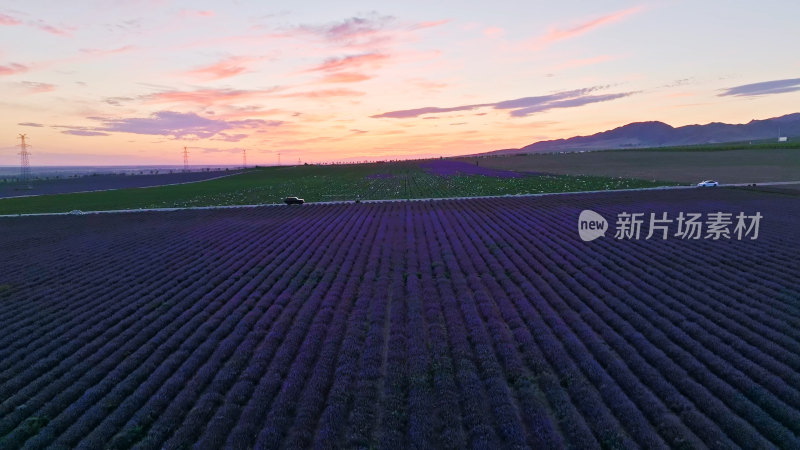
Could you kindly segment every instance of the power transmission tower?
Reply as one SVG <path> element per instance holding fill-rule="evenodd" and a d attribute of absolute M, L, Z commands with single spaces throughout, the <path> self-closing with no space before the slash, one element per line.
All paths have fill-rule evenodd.
<path fill-rule="evenodd" d="M 278 153 L 278 164 L 280 167 L 281 163 L 281 156 L 279 151 Z"/>
<path fill-rule="evenodd" d="M 184 167 L 184 172 L 188 172 L 189 171 L 188 156 L 188 149 L 185 145 L 183 153 Z"/>
<path fill-rule="evenodd" d="M 246 151 L 247 150 L 243 148 L 242 150 L 243 154 L 243 168 L 246 168 L 247 166 Z"/>
<path fill-rule="evenodd" d="M 19 138 L 21 139 L 20 149 L 21 148 L 20 154 L 21 158 L 20 175 L 20 183 L 27 183 L 30 179 L 30 173 L 29 156 L 30 154 L 27 149 L 29 147 L 26 143 L 26 134 L 19 134 Z"/>

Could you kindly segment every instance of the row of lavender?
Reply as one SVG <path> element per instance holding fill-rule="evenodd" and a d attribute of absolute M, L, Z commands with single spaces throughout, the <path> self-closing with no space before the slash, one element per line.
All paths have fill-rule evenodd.
<path fill-rule="evenodd" d="M 45 237 L 53 219 L 4 219 L 0 249 L 10 262 L 0 277 L 0 445 L 6 447 L 151 448 L 197 446 L 202 448 L 415 447 L 431 448 L 694 447 L 796 448 L 800 443 L 800 308 L 800 279 L 797 272 L 798 231 L 790 213 L 800 215 L 797 199 L 724 190 L 586 195 L 547 198 L 429 202 L 63 217 L 55 234 Z M 579 241 L 576 230 L 579 211 L 590 207 L 609 218 L 622 211 L 663 211 L 760 208 L 766 219 L 758 241 Z"/>

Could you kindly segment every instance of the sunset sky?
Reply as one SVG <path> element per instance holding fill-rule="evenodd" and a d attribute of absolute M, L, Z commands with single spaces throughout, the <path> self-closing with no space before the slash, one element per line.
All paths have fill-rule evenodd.
<path fill-rule="evenodd" d="M 353 159 L 388 159 L 461 154 L 524 146 L 536 141 L 598 132 L 634 121 L 661 120 L 674 126 L 713 122 L 741 123 L 800 111 L 800 59 L 798 55 L 800 3 L 787 1 L 524 1 L 294 1 L 190 1 L 129 0 L 85 1 L 3 0 L 0 13 L 0 165 L 16 165 L 20 132 L 29 136 L 32 165 L 182 164 L 183 146 L 189 146 L 191 164 L 241 164 L 241 149 L 247 148 L 249 164 L 275 164 L 280 151 L 283 164 Z"/>

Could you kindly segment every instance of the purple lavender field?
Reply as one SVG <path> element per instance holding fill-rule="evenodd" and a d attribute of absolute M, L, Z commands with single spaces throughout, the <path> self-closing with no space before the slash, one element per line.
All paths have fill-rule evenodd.
<path fill-rule="evenodd" d="M 35 179 L 27 183 L 32 189 L 20 189 L 20 183 L 0 183 L 0 198 L 34 195 L 43 195 L 131 188 L 150 187 L 181 183 L 201 181 L 241 173 L 241 170 L 233 170 L 225 171 L 215 170 L 213 171 L 181 172 L 154 174 L 131 175 L 115 174 L 98 174 L 56 179 Z"/>
<path fill-rule="evenodd" d="M 526 176 L 522 173 L 511 171 L 492 169 L 461 161 L 448 159 L 446 160 L 433 160 L 419 164 L 424 170 L 435 175 L 443 176 L 466 175 L 481 175 L 490 177 L 505 178 L 518 178 Z"/>
<path fill-rule="evenodd" d="M 0 447 L 7 448 L 469 448 L 800 448 L 800 199 L 795 192 L 774 193 L 722 188 L 486 199 L 316 205 L 1 219 L 0 252 L 5 256 L 0 277 Z M 615 219 L 621 212 L 712 213 L 761 213 L 758 239 L 614 239 Z M 596 211 L 612 225 L 605 237 L 585 243 L 578 236 L 578 215 L 584 208 Z"/>

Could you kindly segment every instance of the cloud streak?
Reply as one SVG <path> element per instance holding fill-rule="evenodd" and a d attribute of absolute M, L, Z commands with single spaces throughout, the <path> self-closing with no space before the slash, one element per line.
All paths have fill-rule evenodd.
<path fill-rule="evenodd" d="M 250 130 L 263 131 L 264 129 L 278 127 L 286 123 L 282 121 L 254 119 L 235 120 L 213 119 L 200 116 L 194 113 L 183 113 L 171 111 L 159 111 L 147 117 L 119 118 L 89 117 L 87 119 L 101 122 L 99 126 L 92 127 L 80 126 L 66 126 L 54 125 L 53 128 L 65 128 L 63 134 L 88 137 L 99 136 L 108 136 L 112 133 L 125 133 L 171 137 L 175 139 L 208 139 L 231 142 L 237 142 L 250 137 L 245 133 L 229 133 L 233 131 Z M 23 126 L 43 126 L 35 123 L 19 123 Z"/>
<path fill-rule="evenodd" d="M 370 79 L 374 77 L 365 74 L 352 72 L 341 72 L 339 73 L 335 73 L 325 76 L 321 81 L 325 83 L 349 83 L 365 81 Z"/>
<path fill-rule="evenodd" d="M 12 26 L 21 25 L 22 23 L 21 21 L 8 15 L 0 13 L 0 26 Z"/>
<path fill-rule="evenodd" d="M 619 59 L 619 56 L 607 55 L 598 55 L 598 56 L 586 58 L 572 59 L 556 65 L 548 70 L 559 71 L 592 65 Z"/>
<path fill-rule="evenodd" d="M 557 42 L 577 37 L 587 33 L 597 28 L 620 21 L 643 10 L 643 6 L 637 6 L 592 19 L 567 28 L 551 27 L 545 34 L 535 38 L 529 42 L 529 46 L 535 49 L 541 49 Z"/>
<path fill-rule="evenodd" d="M 139 100 L 152 104 L 178 103 L 205 106 L 209 106 L 219 104 L 232 104 L 243 101 L 247 101 L 280 91 L 282 88 L 277 87 L 272 89 L 256 90 L 216 89 L 200 89 L 192 91 L 164 91 L 140 96 Z M 112 99 L 119 101 L 119 98 Z"/>
<path fill-rule="evenodd" d="M 800 91 L 800 78 L 793 79 L 789 79 L 775 80 L 763 82 L 741 85 L 725 89 L 725 90 L 717 96 L 755 96 L 777 94 Z"/>
<path fill-rule="evenodd" d="M 41 30 L 54 35 L 67 37 L 71 35 L 75 28 L 71 27 L 57 27 L 39 20 L 31 23 L 31 25 Z"/>
<path fill-rule="evenodd" d="M 5 65 L 0 65 L 0 76 L 7 75 L 12 75 L 27 72 L 30 68 L 26 66 L 21 64 L 13 63 Z"/>
<path fill-rule="evenodd" d="M 545 102 L 541 104 L 531 106 L 511 111 L 510 115 L 514 117 L 523 117 L 532 114 L 546 111 L 554 109 L 572 108 L 582 106 L 589 104 L 609 101 L 630 96 L 634 92 L 627 92 L 625 93 L 619 93 L 611 94 L 586 96 L 563 100 Z"/>
<path fill-rule="evenodd" d="M 345 97 L 362 96 L 366 93 L 349 89 L 325 89 L 321 90 L 308 91 L 285 94 L 278 96 L 284 98 L 300 98 L 321 99 L 335 97 Z"/>
<path fill-rule="evenodd" d="M 196 10 L 184 9 L 179 12 L 179 16 L 184 18 L 195 17 L 212 17 L 216 15 L 215 11 L 209 10 Z"/>
<path fill-rule="evenodd" d="M 461 111 L 471 110 L 482 107 L 489 106 L 493 106 L 493 104 L 481 104 L 467 105 L 452 107 L 426 107 L 413 109 L 393 111 L 371 116 L 373 118 L 413 118 L 427 114 L 436 114 Z"/>
<path fill-rule="evenodd" d="M 111 49 L 102 49 L 86 48 L 79 50 L 85 54 L 95 56 L 107 56 L 117 54 L 125 53 L 136 49 L 136 47 L 132 45 L 127 45 Z"/>
<path fill-rule="evenodd" d="M 373 44 L 384 39 L 380 37 L 380 32 L 393 22 L 394 18 L 390 16 L 384 16 L 373 15 L 366 17 L 353 17 L 345 19 L 339 22 L 330 23 L 322 25 L 301 25 L 296 30 L 342 45 L 354 45 Z"/>
<path fill-rule="evenodd" d="M 10 26 L 27 25 L 52 34 L 62 36 L 70 36 L 72 32 L 76 29 L 72 27 L 58 27 L 50 24 L 40 19 L 35 21 L 30 20 L 26 22 L 6 14 L 0 13 L 0 26 Z"/>
<path fill-rule="evenodd" d="M 248 136 L 244 134 L 230 135 L 223 132 L 240 129 L 260 129 L 280 126 L 286 122 L 280 121 L 272 121 L 257 119 L 236 120 L 232 121 L 205 118 L 193 113 L 182 113 L 170 111 L 161 111 L 145 118 L 103 119 L 103 125 L 92 130 L 94 131 L 109 132 L 123 132 L 136 134 L 169 136 L 177 139 L 184 138 L 212 138 L 219 135 L 225 140 L 233 141 L 243 139 Z"/>
<path fill-rule="evenodd" d="M 26 81 L 23 81 L 19 83 L 30 92 L 33 93 L 41 93 L 50 92 L 55 90 L 56 86 L 52 84 L 47 83 Z"/>
<path fill-rule="evenodd" d="M 378 67 L 389 58 L 389 55 L 381 53 L 366 53 L 362 54 L 352 55 L 342 57 L 326 59 L 323 63 L 307 70 L 308 72 L 321 71 L 332 72 L 330 71 L 350 70 L 366 66 L 374 68 Z"/>
<path fill-rule="evenodd" d="M 374 13 L 348 17 L 339 21 L 316 24 L 303 24 L 262 35 L 259 38 L 276 39 L 290 38 L 294 39 L 311 40 L 330 48 L 372 51 L 392 45 L 398 41 L 413 38 L 417 32 L 447 24 L 449 20 L 435 20 L 412 23 L 404 23 L 391 16 L 382 16 Z M 266 27 L 258 26 L 257 29 Z"/>
<path fill-rule="evenodd" d="M 109 136 L 109 134 L 104 132 L 87 130 L 77 129 L 66 130 L 61 132 L 61 133 L 69 135 L 82 136 L 86 137 L 91 136 Z"/>
<path fill-rule="evenodd" d="M 596 95 L 589 95 L 604 87 L 591 87 L 569 91 L 564 91 L 542 96 L 526 97 L 492 103 L 473 104 L 450 107 L 426 107 L 413 109 L 393 111 L 371 116 L 373 118 L 414 118 L 423 115 L 475 110 L 479 108 L 490 107 L 500 110 L 510 110 L 511 117 L 524 117 L 528 115 L 555 109 L 577 107 L 593 103 L 604 102 L 626 97 L 636 93 L 631 92 Z"/>
<path fill-rule="evenodd" d="M 240 57 L 232 57 L 220 61 L 210 65 L 187 71 L 186 74 L 208 80 L 217 80 L 232 77 L 241 74 L 247 70 L 246 63 L 252 60 L 250 58 Z"/>

